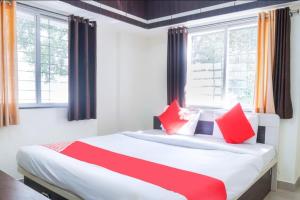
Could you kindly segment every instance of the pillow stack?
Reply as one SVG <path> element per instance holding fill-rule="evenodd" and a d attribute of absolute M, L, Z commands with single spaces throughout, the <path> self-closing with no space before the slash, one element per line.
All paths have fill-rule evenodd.
<path fill-rule="evenodd" d="M 212 137 L 220 138 L 224 139 L 227 143 L 236 144 L 246 143 L 251 144 L 255 144 L 257 139 L 258 123 L 258 119 L 257 114 L 251 113 L 246 115 L 243 110 L 239 103 L 231 109 L 225 113 L 219 116 L 214 119 L 214 128 L 213 132 Z M 162 114 L 158 117 L 162 125 L 162 129 L 168 134 L 194 135 L 196 127 L 198 123 L 200 112 L 196 114 L 190 115 L 189 118 L 183 113 L 177 101 L 175 100 L 170 104 Z"/>

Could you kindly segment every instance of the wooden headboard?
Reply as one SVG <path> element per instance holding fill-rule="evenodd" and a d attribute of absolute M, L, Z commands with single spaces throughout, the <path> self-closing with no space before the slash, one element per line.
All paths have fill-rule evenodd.
<path fill-rule="evenodd" d="M 259 120 L 258 134 L 257 139 L 257 143 L 269 144 L 275 146 L 276 150 L 278 148 L 279 130 L 279 118 L 277 115 L 273 114 L 258 114 Z M 195 134 L 199 134 L 212 135 L 214 126 L 214 122 L 211 120 L 204 120 L 209 117 L 205 116 L 203 120 L 203 117 L 199 119 L 195 132 Z M 154 116 L 153 121 L 153 128 L 156 129 L 161 129 L 161 125 L 160 121 L 157 116 Z"/>

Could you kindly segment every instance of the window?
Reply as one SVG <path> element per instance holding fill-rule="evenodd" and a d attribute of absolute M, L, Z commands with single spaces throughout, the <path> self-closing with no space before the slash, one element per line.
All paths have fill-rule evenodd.
<path fill-rule="evenodd" d="M 188 40 L 188 67 L 186 93 L 186 105 L 191 106 L 224 107 L 233 102 L 240 102 L 244 108 L 253 108 L 254 98 L 254 92 L 256 68 L 257 34 L 257 29 L 256 22 L 250 21 L 242 25 L 234 24 L 213 27 L 190 32 Z"/>
<path fill-rule="evenodd" d="M 26 106 L 50 106 L 61 104 L 66 104 L 68 101 L 68 74 L 67 70 L 68 58 L 68 25 L 66 20 L 64 20 L 48 16 L 38 12 L 36 10 L 28 11 L 17 9 L 17 56 L 18 76 L 19 98 L 19 104 Z"/>

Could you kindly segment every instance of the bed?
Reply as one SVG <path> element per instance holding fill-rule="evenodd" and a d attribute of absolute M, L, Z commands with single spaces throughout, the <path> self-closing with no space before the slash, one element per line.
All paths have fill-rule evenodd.
<path fill-rule="evenodd" d="M 79 140 L 85 143 L 134 157 L 182 169 L 215 177 L 223 181 L 225 185 L 228 199 L 233 200 L 237 199 L 262 200 L 271 189 L 276 190 L 277 158 L 276 154 L 278 146 L 278 128 L 279 120 L 276 115 L 262 114 L 259 117 L 258 143 L 254 145 L 247 144 L 235 145 L 227 144 L 223 141 L 207 136 L 211 133 L 213 126 L 209 114 L 201 116 L 196 129 L 196 136 L 165 135 L 160 129 L 160 123 L 154 116 L 154 130 L 149 130 L 134 132 L 125 132 Z M 24 183 L 53 199 L 108 199 L 169 199 L 174 200 L 187 198 L 179 194 L 149 183 L 130 177 L 87 163 L 65 156 L 39 145 L 20 148 L 17 157 L 19 170 L 24 176 Z"/>

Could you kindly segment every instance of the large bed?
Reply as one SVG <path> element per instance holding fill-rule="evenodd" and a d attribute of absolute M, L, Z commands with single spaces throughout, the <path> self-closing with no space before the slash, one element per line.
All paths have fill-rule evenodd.
<path fill-rule="evenodd" d="M 208 116 L 204 116 L 199 120 L 195 136 L 167 135 L 160 129 L 159 121 L 154 116 L 154 130 L 148 130 L 133 132 L 124 132 L 115 134 L 84 139 L 79 141 L 118 153 L 176 168 L 205 175 L 216 178 L 224 183 L 227 195 L 227 199 L 232 200 L 240 199 L 255 200 L 263 199 L 272 188 L 276 190 L 276 177 L 278 134 L 278 116 L 261 114 L 259 118 L 258 144 L 241 144 L 235 145 L 226 143 L 222 140 L 208 136 L 213 126 Z M 140 199 L 147 200 L 164 199 L 176 200 L 187 199 L 183 195 L 160 187 L 156 185 L 88 163 L 63 155 L 44 146 L 36 145 L 21 148 L 17 156 L 19 171 L 24 175 L 26 184 L 43 193 L 53 199 L 66 199 L 125 200 Z"/>

